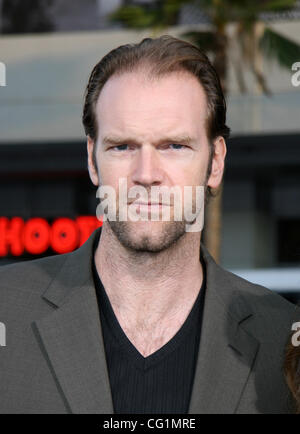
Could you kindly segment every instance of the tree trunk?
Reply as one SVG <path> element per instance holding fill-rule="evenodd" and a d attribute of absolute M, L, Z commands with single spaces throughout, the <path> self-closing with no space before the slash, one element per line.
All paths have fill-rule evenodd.
<path fill-rule="evenodd" d="M 206 208 L 205 219 L 205 224 L 204 243 L 215 260 L 218 264 L 220 261 L 221 244 L 222 228 L 222 196 L 223 184 L 222 184 L 219 191 L 217 196 L 211 198 Z"/>

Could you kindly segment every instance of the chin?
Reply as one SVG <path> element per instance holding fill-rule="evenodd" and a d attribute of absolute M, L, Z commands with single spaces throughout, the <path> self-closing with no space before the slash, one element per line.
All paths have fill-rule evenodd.
<path fill-rule="evenodd" d="M 169 248 L 181 238 L 186 233 L 185 228 L 185 222 L 150 222 L 152 221 L 124 222 L 114 221 L 109 223 L 110 227 L 120 243 L 126 248 L 138 252 L 158 253 Z"/>

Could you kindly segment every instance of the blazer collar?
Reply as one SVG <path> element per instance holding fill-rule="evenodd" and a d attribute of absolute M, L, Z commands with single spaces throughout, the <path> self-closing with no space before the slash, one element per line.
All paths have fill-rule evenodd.
<path fill-rule="evenodd" d="M 96 238 L 102 234 L 100 226 L 79 249 L 67 255 L 59 272 L 43 294 L 43 298 L 56 307 L 53 313 L 35 322 L 34 328 L 55 379 L 71 412 L 76 413 L 113 413 L 113 407 L 100 320 L 92 273 L 93 245 Z M 226 272 L 216 264 L 203 245 L 201 245 L 201 253 L 206 265 L 207 279 L 200 344 L 191 399 L 188 413 L 230 413 L 234 412 L 246 382 L 259 347 L 259 342 L 240 325 L 254 313 L 238 290 L 234 288 Z"/>
<path fill-rule="evenodd" d="M 70 253 L 60 256 L 65 256 L 65 259 L 58 273 L 50 283 L 43 294 L 43 298 L 57 307 L 59 307 L 65 303 L 71 297 L 75 294 L 77 290 L 84 289 L 90 286 L 94 287 L 92 272 L 93 249 L 93 245 L 100 236 L 101 234 L 101 226 L 95 230 L 83 245 L 74 251 Z"/>

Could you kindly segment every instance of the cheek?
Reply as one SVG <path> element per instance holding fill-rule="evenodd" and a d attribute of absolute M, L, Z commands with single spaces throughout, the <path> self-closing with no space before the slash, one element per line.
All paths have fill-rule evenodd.
<path fill-rule="evenodd" d="M 99 176 L 101 185 L 113 187 L 117 195 L 119 191 L 119 182 L 126 180 L 128 189 L 130 184 L 128 173 L 124 168 L 120 167 L 120 164 L 116 165 L 111 163 L 102 162 L 99 168 Z"/>
<path fill-rule="evenodd" d="M 207 172 L 210 156 L 210 151 L 208 143 L 204 143 L 204 139 L 203 138 L 201 148 L 194 152 L 193 159 L 189 163 L 184 169 L 183 174 L 184 172 L 184 178 L 188 181 L 189 185 L 202 185 L 206 182 Z"/>
<path fill-rule="evenodd" d="M 181 181 L 181 185 L 203 185 L 206 179 L 207 167 L 208 162 L 204 159 L 199 162 L 196 162 L 187 169 L 183 171 L 183 172 L 180 176 Z"/>

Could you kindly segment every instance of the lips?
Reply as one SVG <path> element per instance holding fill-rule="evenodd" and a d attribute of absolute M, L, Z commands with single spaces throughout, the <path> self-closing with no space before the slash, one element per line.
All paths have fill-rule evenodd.
<path fill-rule="evenodd" d="M 157 203 L 151 202 L 145 203 L 147 202 L 133 202 L 134 204 L 139 205 L 153 206 L 162 205 L 162 203 Z"/>

